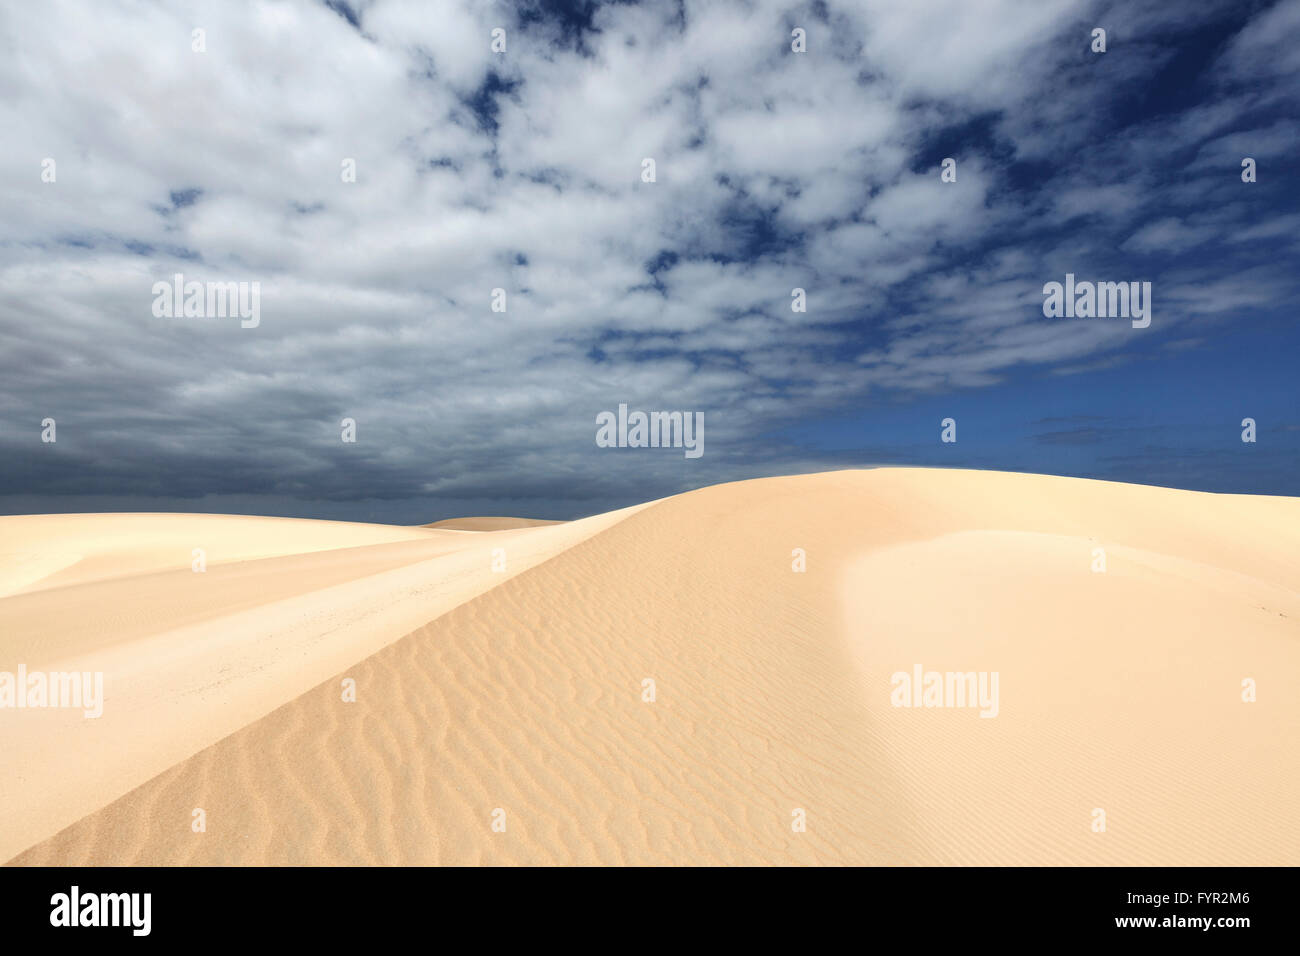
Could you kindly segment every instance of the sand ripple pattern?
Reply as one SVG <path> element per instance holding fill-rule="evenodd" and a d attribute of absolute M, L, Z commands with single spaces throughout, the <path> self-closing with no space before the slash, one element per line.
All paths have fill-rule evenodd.
<path fill-rule="evenodd" d="M 1230 693 L 1240 671 L 1294 685 L 1300 636 L 1300 508 L 1294 499 L 1247 499 L 1038 477 L 897 469 L 754 481 L 705 489 L 652 505 L 431 622 L 16 857 L 18 864 L 830 864 L 1227 862 L 1232 838 L 1300 863 L 1293 829 L 1300 772 L 1292 746 L 1300 709 L 1275 686 L 1251 728 L 1199 722 L 1183 738 L 1152 731 L 1135 744 L 1124 716 L 1075 709 L 1076 702 L 1154 693 L 1163 726 L 1204 710 L 1202 679 L 1223 677 Z M 1106 615 L 1075 624 L 1082 601 L 1114 613 L 1116 597 L 1089 597 L 1088 547 L 1094 536 L 1113 544 L 1114 591 L 1145 605 L 1144 628 L 1101 641 L 1102 653 L 1152 642 L 1142 673 L 1154 677 L 1190 622 L 1178 601 L 1225 583 L 1213 632 L 1195 646 L 1221 645 L 1211 671 L 1181 669 L 1180 684 L 1071 685 L 1072 657 Z M 987 721 L 951 712 L 904 713 L 888 708 L 888 674 L 900 660 L 937 664 L 963 652 L 1017 674 L 1051 673 L 1057 685 L 1004 693 L 1002 718 Z M 1097 780 L 1114 810 L 1116 841 L 1087 831 L 1092 780 L 1106 773 L 1108 754 L 1149 770 L 1130 780 Z M 1207 766 L 1215 757 L 1250 780 L 1231 791 L 1183 784 L 1187 767 Z M 1227 837 L 1186 832 L 1200 802 L 1213 810 L 1202 831 L 1232 821 Z M 1015 590 L 1037 566 L 1039 598 Z M 808 572 L 791 572 L 793 548 L 807 549 Z M 340 681 L 356 680 L 357 702 L 341 702 Z M 195 807 L 207 812 L 206 833 L 190 830 Z M 654 678 L 658 699 L 642 702 L 642 678 Z M 795 808 L 806 811 L 807 832 L 790 827 Z M 505 811 L 506 832 L 491 829 L 496 809 Z M 978 582 L 944 596 L 981 567 Z M 983 594 L 997 613 L 977 614 Z"/>

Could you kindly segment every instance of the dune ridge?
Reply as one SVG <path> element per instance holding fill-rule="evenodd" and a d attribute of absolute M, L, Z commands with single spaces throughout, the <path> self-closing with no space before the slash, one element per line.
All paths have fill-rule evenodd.
<path fill-rule="evenodd" d="M 671 864 L 1297 864 L 1300 704 L 1291 690 L 1300 661 L 1300 499 L 1217 495 L 1047 476 L 918 469 L 880 469 L 749 481 L 706 488 L 644 506 L 353 662 L 13 858 L 13 864 Z M 986 720 L 971 708 L 912 709 L 893 706 L 891 675 L 914 667 L 1000 674 L 999 714 Z M 1240 681 L 1257 679 L 1259 701 L 1243 703 Z M 343 678 L 356 680 L 357 702 L 341 701 Z M 193 809 L 206 811 L 207 832 L 191 832 Z M 1106 810 L 1106 832 L 1093 832 L 1094 810 Z M 643 679 L 654 679 L 655 701 L 643 701 Z M 505 833 L 492 830 L 496 810 L 504 811 Z"/>
<path fill-rule="evenodd" d="M 433 529 L 464 531 L 487 532 L 554 525 L 564 523 L 556 520 L 497 516 L 449 518 L 423 525 L 421 527 Z"/>

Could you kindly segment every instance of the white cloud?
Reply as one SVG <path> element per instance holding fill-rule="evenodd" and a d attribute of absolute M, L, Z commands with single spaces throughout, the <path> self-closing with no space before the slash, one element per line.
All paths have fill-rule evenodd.
<path fill-rule="evenodd" d="M 1166 208 L 1153 224 L 1133 219 L 1160 187 L 1106 156 L 1093 184 L 1070 177 L 1114 90 L 1079 82 L 1091 5 L 1063 0 L 930 5 L 875 2 L 818 8 L 768 2 L 656 4 L 601 7 L 580 49 L 553 21 L 518 22 L 512 4 L 377 1 L 360 6 L 360 31 L 321 3 L 102 4 L 56 0 L 7 8 L 0 23 L 0 207 L 0 444 L 26 449 L 33 417 L 67 417 L 67 450 L 91 470 L 52 476 L 52 492 L 102 481 L 112 490 L 258 491 L 339 497 L 484 487 L 551 488 L 554 476 L 590 472 L 594 413 L 620 401 L 704 410 L 712 422 L 704 465 L 686 472 L 680 459 L 602 458 L 601 490 L 626 482 L 663 491 L 719 478 L 764 429 L 885 389 L 987 384 L 1015 363 L 1073 361 L 1114 346 L 1110 331 L 1043 324 L 1034 293 L 1059 265 L 1103 254 L 1060 224 L 1093 214 L 1134 250 L 1178 252 L 1215 237 L 1215 225 Z M 157 320 L 150 312 L 152 283 L 180 271 L 192 278 L 261 282 L 264 320 L 256 331 L 208 320 Z M 1143 160 L 1200 145 L 1204 155 L 1237 149 L 1230 108 L 1185 112 L 1129 144 Z M 916 165 L 933 134 L 985 118 L 997 147 L 968 137 L 955 185 Z M 1242 32 L 1224 59 L 1238 69 L 1290 23 L 1289 3 Z M 1009 189 L 1007 163 L 1025 158 L 1056 165 L 1042 194 Z M 336 421 L 357 416 L 363 438 L 351 458 L 340 457 Z M 1115 75 L 1123 82 L 1162 61 L 1115 51 Z M 809 53 L 790 52 L 791 26 L 808 29 Z M 490 52 L 490 29 L 508 28 L 508 54 Z M 809 313 L 790 312 L 792 287 L 808 289 Z M 495 287 L 509 292 L 509 312 L 489 311 Z M 640 182 L 642 158 L 656 159 L 658 182 Z M 57 160 L 57 184 L 40 182 L 43 158 Z M 356 159 L 357 182 L 340 181 L 343 159 Z M 191 51 L 193 28 L 206 29 L 207 52 Z M 862 342 L 867 327 L 888 341 L 870 350 Z M 188 206 L 171 197 L 198 189 Z M 490 75 L 504 92 L 484 93 Z"/>

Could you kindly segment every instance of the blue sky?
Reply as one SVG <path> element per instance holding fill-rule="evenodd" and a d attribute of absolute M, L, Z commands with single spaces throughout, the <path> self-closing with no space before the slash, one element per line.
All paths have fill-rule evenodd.
<path fill-rule="evenodd" d="M 1297 421 L 1293 362 L 1300 337 L 1280 321 L 1267 330 L 1245 331 L 1219 352 L 1208 346 L 1126 358 L 1114 367 L 1064 376 L 1030 370 L 1008 376 L 1002 385 L 914 399 L 897 408 L 864 410 L 780 433 L 781 438 L 844 456 L 844 462 L 860 461 L 864 457 L 901 464 L 1001 469 L 1143 483 L 1228 493 L 1297 494 L 1296 470 L 1300 425 Z M 958 443 L 936 442 L 940 421 L 960 410 Z M 1241 419 L 1251 416 L 1270 439 L 1252 444 L 1241 442 Z"/>
<path fill-rule="evenodd" d="M 1300 1 L 1191 4 L 997 0 L 986 3 L 535 3 L 279 2 L 92 5 L 66 0 L 1 12 L 0 206 L 0 513 L 108 510 L 225 511 L 412 522 L 474 512 L 573 517 L 731 479 L 886 464 L 1007 469 L 1241 493 L 1300 495 L 1300 387 L 1298 383 Z M 706 453 L 688 461 L 678 449 L 598 448 L 595 415 L 619 407 L 703 412 Z M 1070 272 L 1082 280 L 1151 282 L 1152 323 L 1044 317 L 1042 287 Z M 260 283 L 261 323 L 154 315 L 152 286 L 178 272 L 196 281 Z M 957 442 L 940 442 L 941 419 L 957 420 Z M 343 417 L 357 421 L 357 442 L 339 440 Z M 1257 182 L 1241 182 L 1242 158 L 1257 161 Z M 57 420 L 57 443 L 40 441 L 44 418 Z M 940 163 L 956 159 L 957 182 L 940 182 Z M 806 289 L 807 312 L 790 311 L 794 287 Z M 1240 441 L 1244 417 L 1257 421 L 1257 442 Z M 1106 52 L 1091 51 L 1093 29 L 1106 29 Z M 793 29 L 806 31 L 806 53 L 791 51 Z M 505 313 L 490 310 L 494 288 L 507 294 Z"/>

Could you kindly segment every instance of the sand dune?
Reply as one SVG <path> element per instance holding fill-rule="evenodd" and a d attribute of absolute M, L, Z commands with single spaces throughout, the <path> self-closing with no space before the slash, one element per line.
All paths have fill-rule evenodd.
<path fill-rule="evenodd" d="M 307 690 L 340 669 L 378 650 L 427 621 L 632 513 L 629 509 L 562 525 L 496 533 L 488 539 L 464 533 L 328 522 L 232 517 L 226 528 L 213 516 L 129 515 L 52 516 L 51 549 L 95 557 L 36 582 L 11 556 L 9 565 L 28 589 L 0 600 L 0 670 L 103 672 L 106 703 L 101 718 L 85 720 L 80 710 L 0 710 L 0 859 L 61 828 Z M 0 518 L 0 541 L 19 541 L 38 566 L 43 563 L 38 517 Z M 208 550 L 207 571 L 195 574 L 190 561 L 194 546 Z M 114 577 L 111 540 L 126 556 Z"/>
<path fill-rule="evenodd" d="M 300 554 L 346 547 L 426 539 L 419 530 L 394 526 L 309 520 L 202 514 L 131 514 L 129 532 L 125 534 L 122 514 L 74 514 L 0 517 L 0 548 L 0 596 L 164 570 L 190 569 L 195 548 L 203 548 L 208 564 L 222 564 L 290 554 Z"/>
<path fill-rule="evenodd" d="M 561 523 L 553 520 L 492 516 L 445 519 L 421 526 L 427 528 L 446 530 L 473 531 L 497 531 L 521 528 L 546 526 Z"/>
<path fill-rule="evenodd" d="M 1293 743 L 1300 732 L 1300 499 L 1213 495 L 1046 476 L 884 468 L 719 485 L 594 520 L 481 535 L 407 528 L 431 536 L 247 561 L 201 577 L 180 569 L 89 581 L 0 599 L 0 669 L 41 657 L 104 664 L 111 690 L 101 722 L 0 711 L 0 849 L 17 864 L 443 863 L 1300 864 L 1300 755 Z M 998 674 L 996 717 L 984 719 L 976 707 L 894 707 L 894 673 L 923 670 Z M 511 576 L 484 580 L 482 550 L 510 535 Z M 234 662 L 236 692 L 212 681 Z M 1258 682 L 1258 701 L 1242 702 L 1244 678 Z M 356 681 L 356 702 L 342 700 L 343 679 Z M 194 809 L 206 813 L 206 832 L 191 830 Z M 1093 832 L 1094 810 L 1105 810 L 1106 832 Z M 54 788 L 57 813 L 41 796 Z"/>

